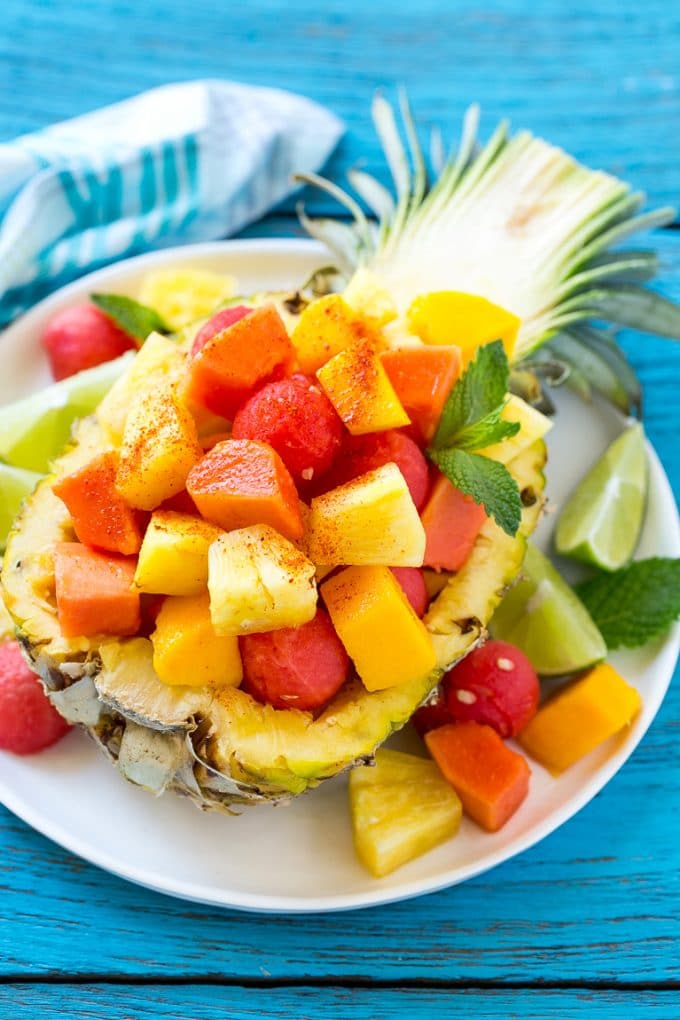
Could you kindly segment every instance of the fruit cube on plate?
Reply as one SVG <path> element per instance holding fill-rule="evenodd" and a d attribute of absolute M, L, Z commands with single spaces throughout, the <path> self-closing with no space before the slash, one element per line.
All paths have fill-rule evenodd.
<path fill-rule="evenodd" d="M 623 728 L 630 725 L 640 710 L 641 699 L 638 691 L 624 680 L 610 664 L 601 663 L 562 690 L 544 704 L 520 735 L 519 740 L 524 749 L 534 758 L 555 774 L 559 774 Z"/>
<path fill-rule="evenodd" d="M 521 320 L 511 312 L 478 295 L 452 291 L 440 291 L 422 295 L 414 299 L 407 312 L 407 320 L 410 330 L 428 344 L 456 345 L 462 349 L 464 364 L 472 358 L 479 347 L 495 340 L 501 339 L 507 355 L 511 359 Z"/>
<path fill-rule="evenodd" d="M 78 543 L 60 542 L 54 548 L 54 568 L 57 614 L 62 635 L 67 637 L 109 634 L 120 636 L 135 634 L 140 626 L 140 596 L 131 589 L 135 567 L 134 557 L 115 557 L 98 552 Z"/>
<path fill-rule="evenodd" d="M 154 308 L 172 328 L 179 329 L 211 314 L 220 303 L 230 298 L 234 292 L 235 282 L 233 277 L 201 269 L 180 267 L 176 268 L 160 269 L 149 272 L 143 278 L 139 295 L 140 302 Z"/>
<path fill-rule="evenodd" d="M 183 597 L 170 597 L 165 600 L 157 617 L 155 630 L 151 635 L 154 668 L 160 679 L 169 685 L 192 686 L 212 685 L 216 687 L 239 686 L 243 675 L 238 639 L 234 636 L 220 636 L 216 634 L 211 620 L 209 596 L 207 591 L 199 595 Z"/>
<path fill-rule="evenodd" d="M 306 545 L 313 562 L 329 566 L 385 564 L 396 566 L 421 566 L 425 549 L 425 532 L 404 477 L 394 463 L 388 463 L 312 500 L 307 525 Z"/>
<path fill-rule="evenodd" d="M 423 346 L 397 348 L 383 352 L 381 359 L 396 393 L 410 419 L 425 440 L 429 442 L 434 435 L 446 400 L 460 373 L 461 365 L 461 353 L 459 348 L 454 346 Z"/>
<path fill-rule="evenodd" d="M 167 384 L 133 396 L 126 421 L 116 481 L 117 490 L 130 505 L 139 509 L 152 510 L 165 500 L 184 490 L 189 471 L 199 461 L 203 454 L 192 415 L 178 398 L 174 387 Z"/>
<path fill-rule="evenodd" d="M 223 534 L 209 549 L 209 572 L 208 581 L 212 622 L 218 635 L 234 635 L 270 631 L 285 627 L 295 627 L 313 618 L 316 612 L 317 600 L 314 564 L 293 544 L 268 525 L 257 525 Z"/>
<path fill-rule="evenodd" d="M 295 348 L 299 365 L 303 372 L 310 374 L 315 372 L 325 364 L 328 360 L 365 337 L 368 331 L 367 325 L 359 319 L 344 299 L 338 294 L 329 294 L 314 301 L 305 308 L 291 335 L 291 340 Z"/>
<path fill-rule="evenodd" d="M 317 377 L 328 397 L 350 433 L 355 436 L 410 425 L 410 420 L 395 391 L 374 345 L 364 341 L 351 346 L 332 357 L 317 373 Z"/>
<path fill-rule="evenodd" d="M 374 766 L 361 766 L 352 770 L 349 779 L 349 798 L 355 847 L 362 862 L 375 877 L 382 877 L 455 835 L 460 825 L 462 810 L 459 798 L 432 761 L 412 755 L 381 748 L 376 754 Z"/>
<path fill-rule="evenodd" d="M 366 689 L 372 691 L 386 689 L 427 675 L 437 664 L 431 637 L 411 606 L 406 595 L 391 570 L 383 566 L 349 567 L 328 579 L 321 585 L 321 593 L 334 626 Z"/>
<path fill-rule="evenodd" d="M 443 474 L 439 474 L 434 482 L 430 495 L 421 515 L 426 537 L 426 544 L 423 564 L 436 570 L 457 571 L 463 566 L 471 552 L 478 535 L 487 517 L 484 508 L 453 485 Z"/>
<path fill-rule="evenodd" d="M 197 595 L 206 590 L 208 575 L 208 548 L 222 533 L 222 529 L 194 515 L 166 510 L 157 510 L 152 515 L 143 538 L 134 579 L 135 588 L 140 592 L 176 596 L 186 596 Z"/>

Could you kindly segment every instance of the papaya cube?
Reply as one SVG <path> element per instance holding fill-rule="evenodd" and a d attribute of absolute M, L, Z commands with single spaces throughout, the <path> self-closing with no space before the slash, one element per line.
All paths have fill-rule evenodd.
<path fill-rule="evenodd" d="M 184 397 L 191 406 L 196 405 L 231 420 L 239 407 L 252 393 L 255 387 L 290 373 L 295 365 L 295 350 L 289 338 L 283 321 L 273 305 L 267 304 L 256 309 L 212 337 L 191 359 L 185 386 Z"/>
<path fill-rule="evenodd" d="M 537 440 L 543 437 L 553 426 L 553 422 L 547 417 L 513 393 L 508 399 L 501 413 L 502 420 L 520 425 L 519 431 L 513 436 L 478 451 L 479 454 L 490 458 L 507 465 L 513 458 Z"/>
<path fill-rule="evenodd" d="M 374 345 L 365 341 L 354 344 L 333 357 L 315 374 L 331 402 L 350 433 L 355 436 L 410 425 L 410 420 L 395 391 Z"/>
<path fill-rule="evenodd" d="M 151 333 L 135 357 L 130 367 L 114 384 L 99 405 L 95 413 L 98 421 L 110 442 L 117 447 L 122 441 L 126 419 L 132 400 L 140 390 L 148 391 L 155 384 L 163 385 L 168 382 L 178 381 L 186 370 L 188 357 L 176 343 L 157 333 Z"/>
<path fill-rule="evenodd" d="M 349 794 L 354 840 L 359 859 L 375 877 L 382 877 L 455 835 L 460 825 L 462 810 L 459 798 L 431 760 L 381 747 L 375 754 L 375 765 L 354 767 L 349 776 Z"/>
<path fill-rule="evenodd" d="M 321 593 L 334 626 L 367 691 L 377 691 L 411 681 L 428 674 L 436 665 L 435 651 L 429 634 L 416 614 L 391 570 L 384 566 L 351 566 L 322 583 Z"/>
<path fill-rule="evenodd" d="M 299 540 L 304 532 L 299 500 L 295 485 L 281 458 L 271 446 L 257 440 L 242 439 L 224 441 L 216 444 L 191 471 L 187 479 L 187 490 L 203 517 L 226 530 L 238 529 L 258 524 L 267 524 L 292 540 Z"/>
<path fill-rule="evenodd" d="M 91 549 L 81 544 L 64 542 L 56 545 L 54 551 L 54 564 L 57 613 L 61 632 L 65 637 L 86 636 L 105 634 L 124 636 L 135 634 L 140 626 L 140 595 L 131 590 L 135 567 L 135 558 L 114 557 Z"/>
<path fill-rule="evenodd" d="M 137 393 L 133 398 L 125 424 L 115 487 L 130 506 L 151 511 L 165 500 L 183 491 L 190 470 L 200 459 L 203 453 L 197 434 L 195 422 L 189 411 L 180 401 L 173 386 L 163 385 Z"/>
<path fill-rule="evenodd" d="M 457 571 L 463 566 L 471 552 L 480 531 L 487 518 L 484 508 L 453 485 L 443 474 L 439 474 L 432 487 L 430 496 L 420 516 L 427 537 L 423 565 L 436 570 Z"/>
<path fill-rule="evenodd" d="M 291 340 L 296 352 L 298 362 L 302 371 L 308 374 L 314 373 L 332 357 L 356 343 L 367 335 L 367 325 L 357 318 L 347 303 L 340 295 L 330 294 L 313 301 L 304 309 L 291 335 Z"/>
<path fill-rule="evenodd" d="M 637 690 L 626 682 L 610 664 L 601 663 L 562 690 L 540 707 L 536 715 L 521 733 L 518 739 L 522 746 L 530 755 L 556 775 L 562 772 L 633 721 L 641 706 L 641 697 Z"/>
<path fill-rule="evenodd" d="M 423 438 L 428 442 L 434 436 L 445 402 L 461 371 L 461 353 L 459 348 L 454 346 L 398 347 L 381 353 L 382 362 L 396 393 L 411 421 L 418 429 Z"/>
<path fill-rule="evenodd" d="M 231 636 L 220 636 L 216 634 L 211 621 L 209 596 L 207 591 L 203 594 L 184 597 L 170 597 L 165 600 L 156 619 L 156 627 L 151 636 L 154 669 L 163 682 L 170 685 L 197 686 L 212 685 L 217 687 L 240 686 L 243 674 L 237 637 Z"/>
<path fill-rule="evenodd" d="M 412 303 L 407 312 L 407 320 L 410 330 L 428 344 L 441 345 L 455 345 L 461 348 L 464 364 L 469 361 L 480 346 L 501 338 L 508 358 L 512 357 L 521 320 L 511 312 L 478 295 L 452 291 L 439 291 L 419 296 Z"/>
<path fill-rule="evenodd" d="M 472 722 L 444 725 L 425 734 L 427 747 L 445 777 L 451 784 L 460 798 L 465 812 L 484 829 L 495 833 L 513 815 L 528 793 L 530 770 L 525 759 L 506 745 L 496 731 L 489 726 Z"/>
<path fill-rule="evenodd" d="M 398 312 L 390 293 L 378 276 L 362 266 L 355 272 L 343 293 L 344 299 L 353 311 L 372 326 L 379 329 L 397 318 Z"/>
<path fill-rule="evenodd" d="M 207 589 L 209 545 L 223 533 L 220 528 L 196 516 L 167 510 L 157 510 L 152 515 L 142 543 L 134 578 L 135 587 L 139 592 L 177 596 L 187 596 L 198 595 Z"/>
<path fill-rule="evenodd" d="M 139 551 L 142 541 L 142 527 L 139 513 L 128 506 L 115 488 L 119 457 L 114 451 L 107 451 L 89 461 L 75 472 L 60 479 L 53 487 L 53 491 L 67 506 L 76 535 L 81 543 L 123 555 L 133 555 Z"/>
<path fill-rule="evenodd" d="M 225 533 L 209 548 L 209 584 L 211 616 L 216 633 L 224 635 L 239 635 L 265 632 L 304 624 L 316 616 L 317 596 L 314 564 L 295 546 L 271 527 L 264 524 Z"/>
<path fill-rule="evenodd" d="M 328 566 L 389 564 L 393 566 L 421 566 L 425 549 L 425 532 L 404 477 L 395 464 L 390 462 L 313 499 L 307 521 L 306 547 L 313 562 Z"/>

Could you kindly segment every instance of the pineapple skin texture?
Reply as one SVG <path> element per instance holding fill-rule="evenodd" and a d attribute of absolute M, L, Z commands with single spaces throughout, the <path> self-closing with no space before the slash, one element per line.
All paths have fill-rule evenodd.
<path fill-rule="evenodd" d="M 172 687 L 161 682 L 153 668 L 153 648 L 148 638 L 101 642 L 87 638 L 62 639 L 53 611 L 51 543 L 69 537 L 68 511 L 50 489 L 56 476 L 47 477 L 28 501 L 8 540 L 2 575 L 5 601 L 23 646 L 53 703 L 69 720 L 86 728 L 124 777 L 156 794 L 173 789 L 191 798 L 200 808 L 230 812 L 235 805 L 284 801 L 371 757 L 379 745 L 404 725 L 437 684 L 443 669 L 475 646 L 498 602 L 522 565 L 526 540 L 540 516 L 545 448 L 540 441 L 519 455 L 509 466 L 521 489 L 536 496 L 524 509 L 522 530 L 513 540 L 488 521 L 465 569 L 449 580 L 430 606 L 425 621 L 437 653 L 437 669 L 404 685 L 368 694 L 360 683 L 342 692 L 318 719 L 299 711 L 282 712 L 256 703 L 239 688 Z M 57 477 L 73 472 L 106 447 L 106 436 L 94 419 L 79 424 L 73 444 L 54 465 Z M 212 731 L 197 722 L 209 718 Z"/>

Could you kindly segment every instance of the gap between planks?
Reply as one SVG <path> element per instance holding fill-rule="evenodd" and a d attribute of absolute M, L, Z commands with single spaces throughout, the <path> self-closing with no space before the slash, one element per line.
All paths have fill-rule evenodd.
<path fill-rule="evenodd" d="M 95 973 L 71 975 L 61 972 L 57 974 L 7 974 L 0 979 L 0 988 L 29 985 L 62 986 L 87 986 L 91 985 L 176 987 L 181 986 L 209 986 L 227 988 L 262 989 L 332 988 L 350 990 L 416 990 L 485 992 L 490 991 L 535 991 L 539 992 L 552 991 L 635 992 L 680 992 L 680 978 L 663 981 L 644 981 L 572 980 L 521 982 L 490 980 L 459 980 L 403 979 L 399 981 L 380 979 L 323 977 L 277 978 L 229 978 L 222 975 L 158 975 L 101 974 Z"/>

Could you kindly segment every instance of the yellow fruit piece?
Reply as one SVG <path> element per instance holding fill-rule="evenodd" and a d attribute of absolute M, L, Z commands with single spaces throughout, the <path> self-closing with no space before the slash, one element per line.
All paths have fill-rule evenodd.
<path fill-rule="evenodd" d="M 456 345 L 461 348 L 464 362 L 471 359 L 478 347 L 498 339 L 502 340 L 507 355 L 511 360 L 521 320 L 509 311 L 498 306 L 481 296 L 456 291 L 440 291 L 420 296 L 413 301 L 407 312 L 407 319 L 410 330 L 428 344 Z"/>
<path fill-rule="evenodd" d="M 323 583 L 321 589 L 325 604 L 334 626 L 367 691 L 381 690 L 414 680 L 429 673 L 436 666 L 436 658 L 431 639 L 423 623 L 417 616 L 391 570 L 384 566 L 352 567 L 347 568 Z"/>
<path fill-rule="evenodd" d="M 362 267 L 357 270 L 352 277 L 343 294 L 344 300 L 357 315 L 375 328 L 379 329 L 397 318 L 398 312 L 395 304 L 388 290 L 375 274 Z"/>
<path fill-rule="evenodd" d="M 642 704 L 640 694 L 620 676 L 612 666 L 602 662 L 544 704 L 518 738 L 521 745 L 530 755 L 556 775 L 562 772 L 634 720 Z"/>
<path fill-rule="evenodd" d="M 138 297 L 139 301 L 155 309 L 171 328 L 178 330 L 196 320 L 211 314 L 219 304 L 231 298 L 235 292 L 235 281 L 233 277 L 204 270 L 185 268 L 153 270 L 145 275 L 142 281 Z"/>
<path fill-rule="evenodd" d="M 356 435 L 402 427 L 411 423 L 395 391 L 375 348 L 370 343 L 360 342 L 335 355 L 315 374 L 331 402 L 350 433 Z"/>
<path fill-rule="evenodd" d="M 122 440 L 127 415 L 133 397 L 142 389 L 147 390 L 156 385 L 179 381 L 186 372 L 187 356 L 174 342 L 157 333 L 151 333 L 135 357 L 130 367 L 114 384 L 97 408 L 96 416 L 108 439 L 115 446 L 119 446 Z"/>
<path fill-rule="evenodd" d="M 501 414 L 503 421 L 519 423 L 520 429 L 514 436 L 475 452 L 507 465 L 515 456 L 541 438 L 553 427 L 553 422 L 539 411 L 532 407 L 521 398 L 515 395 L 510 395 Z"/>
<path fill-rule="evenodd" d="M 200 595 L 185 597 L 171 597 L 165 600 L 158 615 L 155 629 L 151 636 L 153 647 L 153 665 L 158 676 L 165 684 L 181 686 L 239 686 L 243 673 L 237 638 L 220 636 L 215 633 L 211 621 L 208 592 Z"/>
<path fill-rule="evenodd" d="M 208 582 L 212 620 L 217 634 L 232 635 L 263 632 L 300 625 L 314 618 L 317 605 L 315 566 L 299 549 L 270 526 L 256 525 L 226 533 L 210 546 Z"/>
<path fill-rule="evenodd" d="M 179 400 L 173 386 L 167 385 L 137 393 L 133 398 L 126 421 L 116 482 L 116 488 L 130 506 L 147 510 L 155 509 L 159 504 L 184 489 L 188 473 L 204 453 L 198 440 L 195 422 L 190 413 Z"/>
<path fill-rule="evenodd" d="M 216 526 L 195 516 L 171 511 L 158 510 L 153 513 L 145 533 L 140 551 L 134 579 L 135 588 L 141 592 L 180 596 L 197 595 L 207 590 L 209 546 L 222 534 L 222 530 Z"/>
<path fill-rule="evenodd" d="M 349 794 L 353 833 L 357 853 L 364 866 L 376 877 L 387 875 L 403 864 L 418 857 L 455 835 L 459 828 L 462 814 L 461 802 L 453 789 L 444 778 L 433 761 L 411 755 L 382 748 L 376 752 L 374 766 L 361 766 L 352 770 L 349 779 Z"/>
<path fill-rule="evenodd" d="M 324 566 L 387 564 L 394 566 L 421 566 L 424 558 L 426 538 L 424 528 L 402 474 L 395 464 L 389 463 L 313 499 L 307 521 L 306 549 L 313 562 Z"/>
<path fill-rule="evenodd" d="M 291 341 L 296 349 L 299 365 L 303 372 L 311 374 L 321 367 L 332 357 L 365 337 L 368 331 L 367 325 L 359 320 L 347 303 L 340 295 L 332 294 L 318 299 L 309 304 L 302 313 L 291 335 Z"/>

